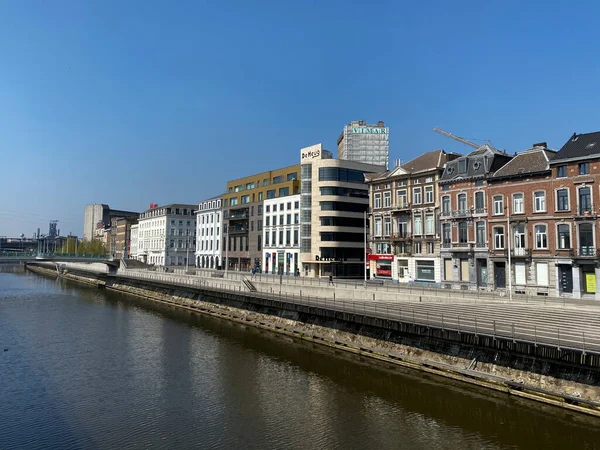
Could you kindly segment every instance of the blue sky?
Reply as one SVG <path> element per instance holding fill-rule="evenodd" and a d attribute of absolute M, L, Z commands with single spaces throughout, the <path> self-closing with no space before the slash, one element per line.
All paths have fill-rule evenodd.
<path fill-rule="evenodd" d="M 390 158 L 407 160 L 423 152 L 438 148 L 465 153 L 469 148 L 433 132 L 434 125 L 463 137 L 490 140 L 495 146 L 513 153 L 542 140 L 557 149 L 574 133 L 600 131 L 598 107 L 600 71 L 600 42 L 594 20 L 600 10 L 593 2 L 478 2 L 228 1 L 219 2 L 187 1 L 63 1 L 45 2 L 6 0 L 0 6 L 0 235 L 32 234 L 38 226 L 46 233 L 49 219 L 58 219 L 62 234 L 82 232 L 84 204 L 102 201 L 117 209 L 144 210 L 150 203 L 195 202 L 223 191 L 227 180 L 297 163 L 299 148 L 321 142 L 333 152 L 342 126 L 352 120 L 383 121 L 390 126 Z"/>

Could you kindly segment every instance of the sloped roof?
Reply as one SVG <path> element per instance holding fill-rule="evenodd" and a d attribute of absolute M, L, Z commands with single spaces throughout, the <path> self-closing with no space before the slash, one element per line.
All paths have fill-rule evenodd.
<path fill-rule="evenodd" d="M 384 172 L 364 174 L 367 181 L 373 181 L 379 179 L 384 179 L 396 176 L 410 174 L 415 174 L 421 172 L 437 169 L 442 169 L 448 160 L 453 159 L 461 155 L 453 153 L 448 154 L 443 149 L 439 149 L 422 154 L 402 165 Z"/>
<path fill-rule="evenodd" d="M 508 162 L 497 170 L 491 178 L 501 178 L 538 173 L 550 171 L 549 163 L 554 157 L 557 151 L 539 147 L 535 147 L 519 153 Z"/>
<path fill-rule="evenodd" d="M 455 181 L 453 180 L 480 178 L 486 177 L 507 163 L 513 157 L 486 144 L 480 147 L 467 155 L 462 156 L 447 163 L 444 172 L 440 178 L 441 183 Z"/>
<path fill-rule="evenodd" d="M 600 157 L 600 132 L 595 132 L 576 135 L 578 134 L 574 133 L 573 135 L 556 154 L 553 162 L 555 162 L 570 159 L 576 159 L 590 157 Z"/>

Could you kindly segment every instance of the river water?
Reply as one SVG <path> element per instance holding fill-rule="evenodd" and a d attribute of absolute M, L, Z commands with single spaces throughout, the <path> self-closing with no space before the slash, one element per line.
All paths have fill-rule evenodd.
<path fill-rule="evenodd" d="M 198 316 L 168 308 L 152 307 L 134 298 L 23 273 L 18 266 L 0 266 L 0 449 L 188 449 L 192 448 L 251 449 L 289 448 L 294 449 L 497 449 L 520 448 L 543 449 L 600 449 L 600 420 L 384 364 L 220 320 Z"/>

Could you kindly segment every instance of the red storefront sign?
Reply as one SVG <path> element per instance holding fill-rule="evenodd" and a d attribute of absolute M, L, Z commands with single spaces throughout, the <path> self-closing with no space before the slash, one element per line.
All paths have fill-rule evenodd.
<path fill-rule="evenodd" d="M 367 254 L 368 260 L 381 261 L 393 261 L 394 257 L 394 255 L 388 254 L 369 254 L 368 256 Z"/>

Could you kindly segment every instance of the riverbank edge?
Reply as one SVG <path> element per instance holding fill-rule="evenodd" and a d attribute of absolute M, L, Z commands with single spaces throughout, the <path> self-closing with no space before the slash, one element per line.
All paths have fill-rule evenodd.
<path fill-rule="evenodd" d="M 93 286 L 131 295 L 160 305 L 172 307 L 194 313 L 227 320 L 236 323 L 261 329 L 305 341 L 344 351 L 386 363 L 411 369 L 478 386 L 518 397 L 543 403 L 571 411 L 593 416 L 600 417 L 600 408 L 593 404 L 570 404 L 564 394 L 549 392 L 539 393 L 540 388 L 523 383 L 515 389 L 514 380 L 524 372 L 514 369 L 515 378 L 511 379 L 459 367 L 469 362 L 458 358 L 452 364 L 436 361 L 430 357 L 441 356 L 415 348 L 418 358 L 406 354 L 406 346 L 350 332 L 335 330 L 335 338 L 331 337 L 332 332 L 330 328 L 298 320 L 226 305 L 170 294 L 162 293 L 146 287 L 142 288 L 118 283 L 107 284 L 105 280 L 90 274 L 68 272 L 61 275 L 64 279 L 89 286 Z M 27 269 L 40 275 L 57 278 L 57 272 L 47 268 L 28 265 Z M 390 355 L 390 346 L 397 347 L 402 356 Z M 572 382 L 573 387 L 591 388 L 580 383 Z M 134 284 L 147 284 L 136 279 Z M 179 290 L 175 287 L 170 287 L 175 294 Z M 182 286 L 180 291 L 185 291 L 186 287 Z"/>

